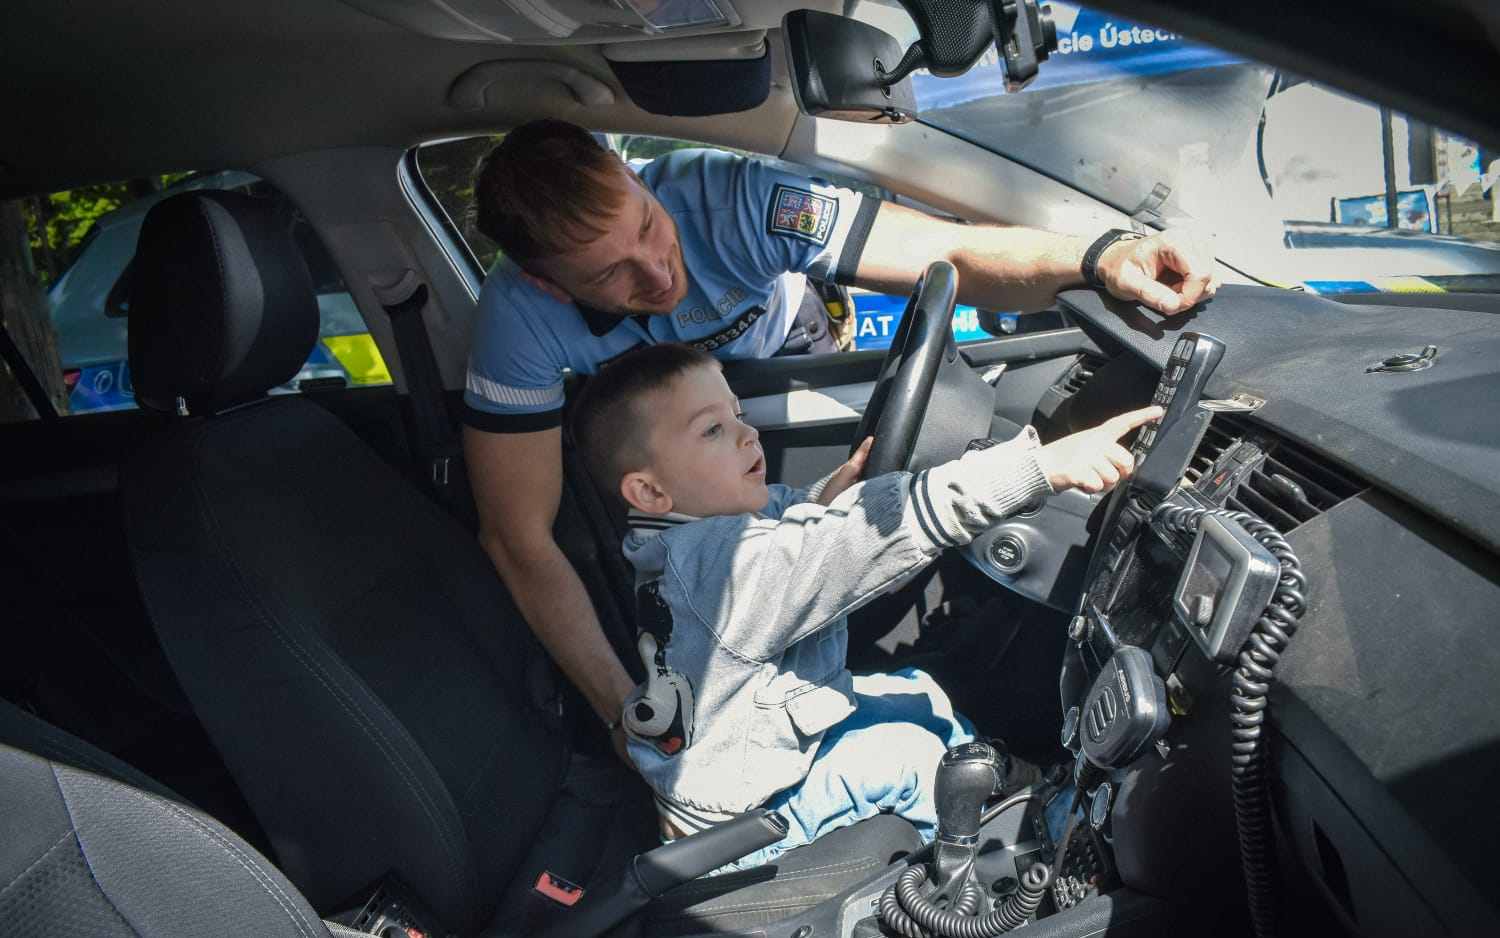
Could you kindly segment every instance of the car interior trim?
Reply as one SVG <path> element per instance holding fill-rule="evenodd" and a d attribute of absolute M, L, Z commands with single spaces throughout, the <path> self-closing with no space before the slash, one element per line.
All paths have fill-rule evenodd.
<path fill-rule="evenodd" d="M 740 403 L 745 422 L 763 431 L 802 428 L 857 421 L 864 411 L 874 387 L 873 381 L 815 389 L 803 389 L 777 394 L 742 399 Z"/>
<path fill-rule="evenodd" d="M 396 176 L 400 190 L 406 201 L 440 250 L 456 277 L 463 285 L 472 303 L 477 303 L 481 286 L 479 266 L 478 262 L 462 238 L 458 236 L 455 224 L 428 189 L 415 165 L 416 148 L 412 148 L 398 163 Z M 460 263 L 459 252 L 463 254 L 466 262 Z"/>

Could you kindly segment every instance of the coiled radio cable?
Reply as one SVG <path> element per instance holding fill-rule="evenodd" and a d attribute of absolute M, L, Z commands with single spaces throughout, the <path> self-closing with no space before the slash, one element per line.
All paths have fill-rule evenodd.
<path fill-rule="evenodd" d="M 1032 865 L 1021 877 L 1019 888 L 992 912 L 982 916 L 975 916 L 984 893 L 968 869 L 951 908 L 941 909 L 920 892 L 928 873 L 921 864 L 910 866 L 882 896 L 879 905 L 881 920 L 904 938 L 993 938 L 1024 924 L 1036 910 L 1051 880 L 1051 870 L 1039 862 Z"/>
<path fill-rule="evenodd" d="M 1206 515 L 1235 522 L 1270 551 L 1281 567 L 1277 588 L 1240 652 L 1232 684 L 1232 781 L 1235 816 L 1252 926 L 1257 938 L 1270 938 L 1275 932 L 1276 916 L 1274 863 L 1274 834 L 1271 825 L 1264 732 L 1264 722 L 1275 668 L 1298 627 L 1298 622 L 1306 607 L 1306 580 L 1297 557 L 1286 540 L 1272 525 L 1249 513 L 1161 503 L 1152 513 L 1152 522 L 1195 537 Z"/>

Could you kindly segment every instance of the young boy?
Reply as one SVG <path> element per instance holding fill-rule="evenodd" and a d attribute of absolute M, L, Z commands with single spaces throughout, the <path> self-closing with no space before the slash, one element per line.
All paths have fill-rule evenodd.
<path fill-rule="evenodd" d="M 1116 441 L 1130 430 L 1160 416 L 1159 407 L 1137 411 L 1043 447 L 1032 429 L 1011 440 L 917 474 L 894 472 L 857 484 L 871 441 L 867 439 L 848 463 L 810 492 L 769 484 L 757 431 L 746 424 L 714 358 L 684 345 L 656 345 L 625 355 L 592 378 L 576 408 L 575 434 L 594 479 L 615 489 L 631 509 L 624 551 L 636 571 L 640 648 L 649 678 L 624 705 L 629 754 L 655 794 L 666 831 L 691 833 L 761 805 L 781 812 L 791 825 L 787 838 L 734 864 L 745 869 L 880 811 L 901 814 L 929 839 L 936 827 L 932 779 L 944 749 L 973 738 L 939 687 L 921 671 L 855 677 L 846 669 L 846 614 L 918 572 L 946 547 L 960 546 L 1033 499 L 1072 487 L 1102 492 L 1132 471 L 1131 455 Z"/>

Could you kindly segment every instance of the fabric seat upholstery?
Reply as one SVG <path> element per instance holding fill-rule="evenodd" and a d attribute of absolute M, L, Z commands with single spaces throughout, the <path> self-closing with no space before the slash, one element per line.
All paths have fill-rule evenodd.
<path fill-rule="evenodd" d="M 35 938 L 174 938 L 251 931 L 264 938 L 327 938 L 328 932 L 308 903 L 275 867 L 222 825 L 190 808 L 158 795 L 0 744 L 0 885 L 0 933 Z"/>
<path fill-rule="evenodd" d="M 429 904 L 447 930 L 478 933 L 499 910 L 512 923 L 542 868 L 582 883 L 651 844 L 653 813 L 642 781 L 617 765 L 607 784 L 582 784 L 565 735 L 553 669 L 474 538 L 378 457 L 339 420 L 309 399 L 266 392 L 296 374 L 317 335 L 317 308 L 310 281 L 281 217 L 260 200 L 232 193 L 197 191 L 164 199 L 145 218 L 132 273 L 130 363 L 140 403 L 179 416 L 134 455 L 121 474 L 127 538 L 148 614 L 180 682 L 251 806 L 288 877 L 324 912 L 361 901 L 361 891 L 393 872 Z"/>

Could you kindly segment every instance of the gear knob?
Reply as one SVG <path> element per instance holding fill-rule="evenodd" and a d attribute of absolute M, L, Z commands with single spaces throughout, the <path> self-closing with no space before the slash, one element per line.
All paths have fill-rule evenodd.
<path fill-rule="evenodd" d="M 981 813 L 986 800 L 1003 788 L 1008 772 L 1009 756 L 988 743 L 976 741 L 949 748 L 944 755 L 937 770 L 934 793 L 937 813 L 937 839 L 946 843 L 967 845 L 975 843 L 979 832 Z"/>

